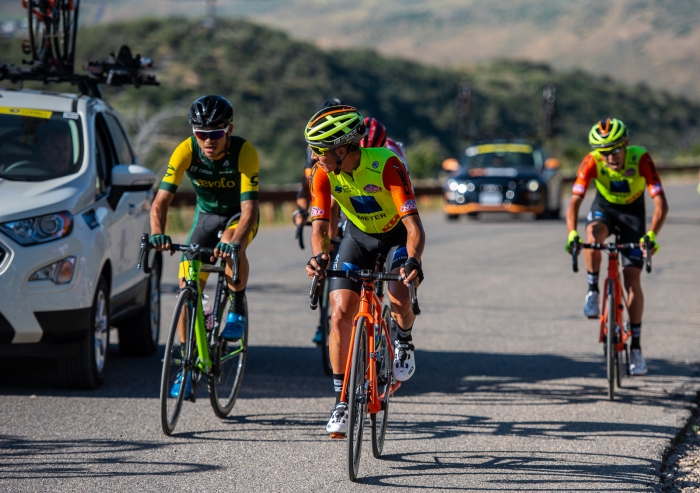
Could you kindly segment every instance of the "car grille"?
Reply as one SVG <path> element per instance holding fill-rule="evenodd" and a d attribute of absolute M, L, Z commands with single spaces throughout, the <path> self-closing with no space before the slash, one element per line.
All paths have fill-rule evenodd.
<path fill-rule="evenodd" d="M 497 184 L 484 184 L 480 186 L 480 191 L 485 192 L 501 192 L 503 188 L 501 185 Z"/>

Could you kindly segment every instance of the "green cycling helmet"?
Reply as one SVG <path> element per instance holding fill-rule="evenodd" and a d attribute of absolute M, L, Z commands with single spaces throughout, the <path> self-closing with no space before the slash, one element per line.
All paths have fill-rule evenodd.
<path fill-rule="evenodd" d="M 620 120 L 613 118 L 607 118 L 596 123 L 592 128 L 589 134 L 589 143 L 593 148 L 598 149 L 611 148 L 623 143 L 628 136 L 628 130 L 624 123 Z"/>
<path fill-rule="evenodd" d="M 335 105 L 319 110 L 309 121 L 305 128 L 304 135 L 306 141 L 310 146 L 322 149 L 334 149 L 347 144 L 358 144 L 365 134 L 366 128 L 363 117 L 355 107 L 347 105 Z"/>

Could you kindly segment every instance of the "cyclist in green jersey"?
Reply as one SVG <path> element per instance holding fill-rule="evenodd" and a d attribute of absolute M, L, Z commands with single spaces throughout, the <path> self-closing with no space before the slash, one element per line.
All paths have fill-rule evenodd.
<path fill-rule="evenodd" d="M 181 143 L 171 156 L 167 171 L 151 208 L 151 242 L 156 250 L 163 251 L 170 249 L 171 238 L 164 234 L 168 209 L 184 174 L 190 178 L 197 197 L 194 221 L 187 242 L 213 248 L 215 257 L 228 259 L 226 273 L 232 296 L 226 324 L 221 334 L 222 338 L 233 340 L 242 338 L 247 321 L 244 312 L 244 299 L 249 270 L 246 252 L 257 232 L 259 222 L 258 205 L 258 175 L 259 163 L 256 149 L 243 138 L 231 135 L 233 127 L 233 109 L 229 101 L 220 96 L 207 95 L 198 99 L 192 104 L 189 114 L 189 122 L 192 126 L 193 135 Z M 232 264 L 230 258 L 234 249 L 238 249 L 240 283 L 235 286 L 232 281 Z M 183 287 L 189 263 L 183 255 L 179 270 L 180 285 Z M 182 382 L 179 378 L 171 392 L 174 397 L 178 395 Z M 201 272 L 200 284 L 203 290 L 209 273 Z M 180 327 L 180 339 L 184 342 L 184 327 Z M 190 382 L 186 383 L 185 396 L 190 392 Z M 217 234 L 223 230 L 223 234 L 220 239 Z M 213 263 L 214 257 L 207 262 Z"/>

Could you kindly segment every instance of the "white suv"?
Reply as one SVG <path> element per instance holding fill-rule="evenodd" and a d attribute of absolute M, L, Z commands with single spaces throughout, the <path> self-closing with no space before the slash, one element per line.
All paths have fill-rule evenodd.
<path fill-rule="evenodd" d="M 95 388 L 104 380 L 108 354 L 110 326 L 118 326 L 120 351 L 132 355 L 151 355 L 158 346 L 160 299 L 159 289 L 161 260 L 156 257 L 150 276 L 136 269 L 141 235 L 149 230 L 149 211 L 155 175 L 138 164 L 116 111 L 101 99 L 94 97 L 23 90 L 0 89 L 0 356 L 34 356 L 56 358 L 59 381 L 68 387 Z"/>

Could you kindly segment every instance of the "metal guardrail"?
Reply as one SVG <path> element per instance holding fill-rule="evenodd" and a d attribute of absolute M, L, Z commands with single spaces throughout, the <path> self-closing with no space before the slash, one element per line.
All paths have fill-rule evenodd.
<path fill-rule="evenodd" d="M 299 185 L 287 185 L 285 186 L 262 188 L 259 193 L 259 201 L 280 204 L 286 202 L 295 202 Z M 443 191 L 442 185 L 443 181 L 436 180 L 414 181 L 414 189 L 416 196 L 420 196 L 425 195 L 429 196 L 442 195 Z M 176 192 L 172 205 L 176 207 L 187 206 L 194 206 L 196 203 L 196 196 L 194 191 L 186 190 Z M 697 173 L 700 168 L 700 164 L 682 165 L 669 165 L 657 165 L 658 171 L 662 174 L 669 172 L 692 171 Z M 576 174 L 565 174 L 563 177 L 563 184 L 572 184 L 575 180 Z"/>

